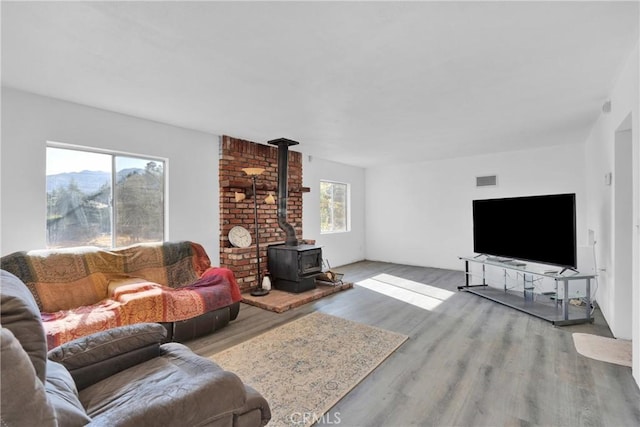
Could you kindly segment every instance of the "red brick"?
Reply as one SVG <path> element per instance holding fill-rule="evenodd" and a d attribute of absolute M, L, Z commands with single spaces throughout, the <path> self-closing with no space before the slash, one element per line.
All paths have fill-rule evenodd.
<path fill-rule="evenodd" d="M 269 193 L 277 198 L 277 147 L 234 138 L 223 135 L 219 145 L 219 182 L 245 183 L 239 187 L 220 188 L 220 253 L 221 265 L 235 272 L 242 291 L 256 286 L 257 264 L 255 257 L 255 245 L 248 248 L 233 248 L 228 241 L 227 233 L 234 225 L 241 225 L 248 229 L 254 238 L 253 198 L 248 198 L 241 202 L 235 203 L 235 191 L 241 191 L 250 194 L 251 181 L 241 169 L 247 167 L 260 167 L 266 170 L 258 178 L 257 182 L 261 189 L 257 189 L 258 217 L 260 229 L 261 267 L 265 272 L 267 263 L 266 248 L 269 244 L 282 243 L 285 236 L 277 224 L 277 205 L 264 205 L 264 199 Z M 293 226 L 298 238 L 302 238 L 302 194 L 294 190 L 302 187 L 302 153 L 289 150 L 288 202 L 288 220 Z"/>

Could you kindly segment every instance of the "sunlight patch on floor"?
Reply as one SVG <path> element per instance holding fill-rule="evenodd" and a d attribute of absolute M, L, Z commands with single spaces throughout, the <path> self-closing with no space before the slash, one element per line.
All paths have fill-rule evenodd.
<path fill-rule="evenodd" d="M 393 298 L 430 311 L 434 309 L 444 301 L 454 294 L 454 292 L 417 282 L 387 274 L 379 274 L 379 275 L 357 282 L 355 284 Z"/>

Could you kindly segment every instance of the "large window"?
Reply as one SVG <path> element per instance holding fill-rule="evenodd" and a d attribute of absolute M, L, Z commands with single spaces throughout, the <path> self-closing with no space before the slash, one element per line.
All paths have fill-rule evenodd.
<path fill-rule="evenodd" d="M 321 233 L 327 233 L 344 232 L 349 231 L 349 214 L 348 210 L 349 200 L 349 184 L 327 181 L 320 181 L 320 213 Z"/>
<path fill-rule="evenodd" d="M 47 207 L 47 247 L 54 248 L 87 245 L 102 247 L 119 247 L 136 243 L 160 241 L 164 240 L 165 206 L 165 164 L 162 160 L 110 153 L 99 152 L 49 145 L 47 149 L 46 172 Z"/>

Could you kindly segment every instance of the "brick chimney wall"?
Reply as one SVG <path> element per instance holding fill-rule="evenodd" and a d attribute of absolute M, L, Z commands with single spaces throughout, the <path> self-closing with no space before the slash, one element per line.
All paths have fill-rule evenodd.
<path fill-rule="evenodd" d="M 267 271 L 267 245 L 275 243 L 283 243 L 286 235 L 279 227 L 277 221 L 277 204 L 265 204 L 265 198 L 271 193 L 277 200 L 277 147 L 234 138 L 225 135 L 221 137 L 219 151 L 220 213 L 220 265 L 233 270 L 242 293 L 258 286 L 255 238 L 254 211 L 254 200 L 251 194 L 252 180 L 241 169 L 249 167 L 258 167 L 266 169 L 257 179 L 258 223 L 260 237 L 261 267 L 263 276 Z M 309 190 L 302 187 L 302 153 L 289 150 L 287 221 L 294 227 L 297 237 L 301 240 L 302 230 L 302 192 Z M 228 240 L 228 231 L 237 224 L 248 230 L 252 237 L 252 245 L 247 248 L 234 248 Z M 247 193 L 247 198 L 239 203 L 235 201 L 235 192 Z"/>

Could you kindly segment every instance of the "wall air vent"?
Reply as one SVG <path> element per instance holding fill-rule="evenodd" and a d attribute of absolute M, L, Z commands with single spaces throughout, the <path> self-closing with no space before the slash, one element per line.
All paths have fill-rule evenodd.
<path fill-rule="evenodd" d="M 496 186 L 497 184 L 497 175 L 491 175 L 487 176 L 482 176 L 476 177 L 476 187 L 483 187 Z"/>

